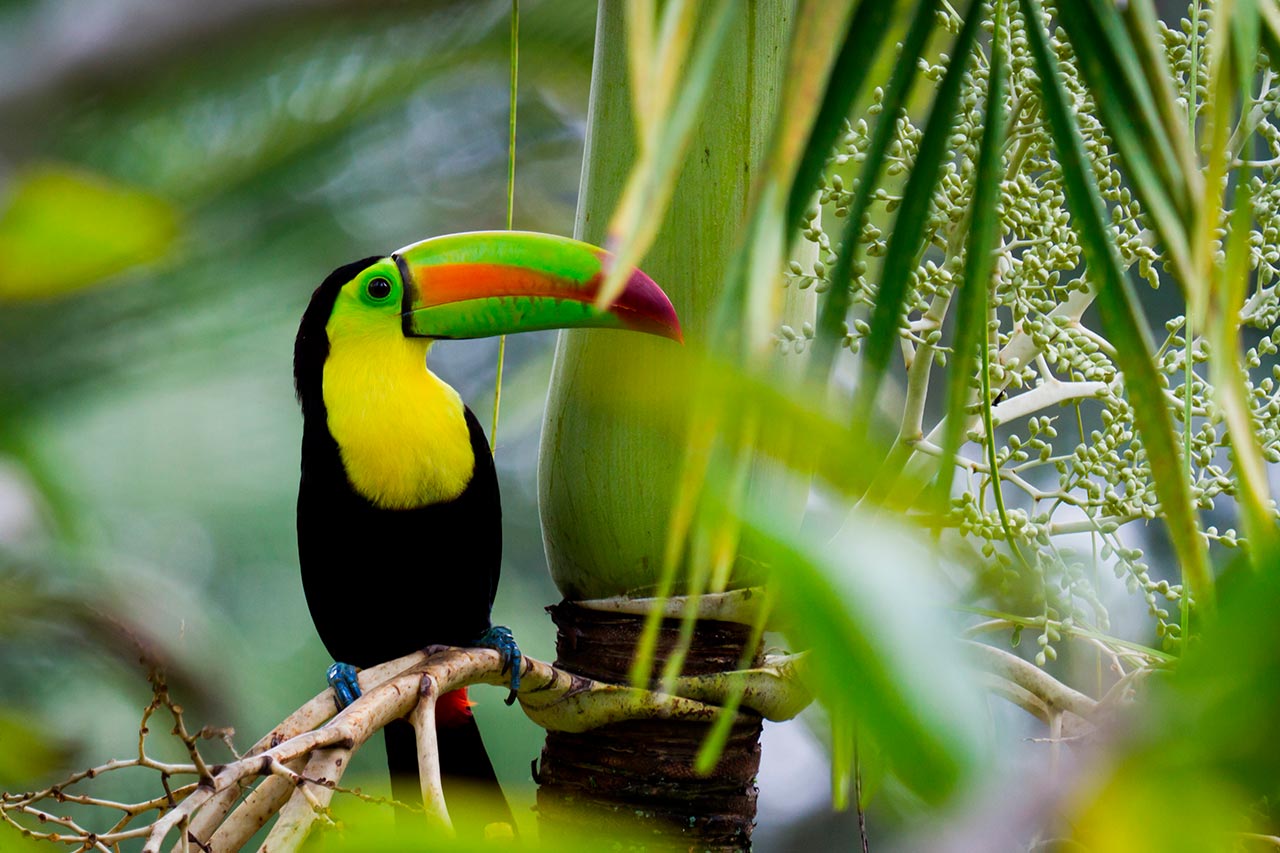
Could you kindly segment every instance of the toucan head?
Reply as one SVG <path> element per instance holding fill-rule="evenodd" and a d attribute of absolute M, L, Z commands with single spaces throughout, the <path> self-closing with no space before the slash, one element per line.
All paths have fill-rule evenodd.
<path fill-rule="evenodd" d="M 633 269 L 617 299 L 605 309 L 595 303 L 612 257 L 602 249 L 569 238 L 533 232 L 489 231 L 446 235 L 411 244 L 385 257 L 373 257 L 339 268 L 316 290 L 299 331 L 295 360 L 300 397 L 306 397 L 302 368 L 323 361 L 334 334 L 382 337 L 395 333 L 407 340 L 468 339 L 547 329 L 606 328 L 638 331 L 682 341 L 680 324 L 668 296 L 641 270 Z"/>
<path fill-rule="evenodd" d="M 678 319 L 666 294 L 641 270 L 632 270 L 625 287 L 611 306 L 602 310 L 594 304 L 610 257 L 606 251 L 573 239 L 534 232 L 489 231 L 447 235 L 416 242 L 370 264 L 343 285 L 333 310 L 365 313 L 398 324 L 404 336 L 437 339 L 464 339 L 559 328 L 621 328 L 682 340 Z"/>

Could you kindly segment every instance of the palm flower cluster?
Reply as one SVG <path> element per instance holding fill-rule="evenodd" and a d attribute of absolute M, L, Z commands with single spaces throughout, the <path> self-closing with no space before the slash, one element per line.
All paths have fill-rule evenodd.
<path fill-rule="evenodd" d="M 1133 595 L 1141 595 L 1165 647 L 1178 645 L 1183 592 L 1172 557 L 1147 557 L 1139 543 L 1154 553 L 1167 553 L 1160 525 L 1161 508 L 1112 342 L 1099 332 L 1091 310 L 1094 292 L 1063 189 L 1063 175 L 1041 109 L 1039 82 L 1018 5 L 1010 3 L 1002 32 L 988 22 L 989 38 L 1005 40 L 1011 61 L 999 212 L 1001 239 L 987 325 L 990 399 L 983 396 L 977 370 L 968 380 L 971 403 L 952 501 L 941 522 L 961 548 L 980 553 L 979 595 L 1040 630 L 1038 664 L 1055 659 L 1060 626 L 1111 627 L 1097 571 L 1111 569 Z M 1152 341 L 1168 405 L 1190 451 L 1187 473 L 1202 521 L 1201 536 L 1230 549 L 1244 541 L 1233 527 L 1235 483 L 1223 414 L 1214 404 L 1205 361 L 1214 356 L 1205 337 L 1186 333 L 1185 301 L 1166 275 L 1166 256 L 1127 180 L 1060 29 L 1051 39 L 1110 218 L 1112 238 L 1153 329 L 1163 334 Z M 1231 182 L 1249 181 L 1256 218 L 1249 242 L 1253 282 L 1241 316 L 1247 334 L 1241 369 L 1246 370 L 1251 412 L 1265 459 L 1280 462 L 1280 366 L 1274 358 L 1280 343 L 1280 247 L 1280 130 L 1274 122 L 1280 87 L 1262 58 L 1249 103 L 1231 137 Z M 934 191 L 926 247 L 912 276 L 899 340 L 906 366 L 923 359 L 944 370 L 951 354 L 948 320 L 961 281 L 988 82 L 990 39 L 968 68 L 943 174 Z M 843 224 L 876 122 L 885 120 L 878 88 L 864 117 L 850 122 L 831 159 L 817 202 L 808 212 L 803 237 L 816 248 L 816 262 L 791 261 L 786 286 L 827 292 L 839 237 L 825 229 Z M 884 179 L 860 236 L 865 260 L 855 263 L 844 348 L 858 353 L 878 291 L 876 278 L 900 196 L 894 194 L 913 167 L 924 130 L 910 115 L 898 116 Z M 1207 96 L 1206 44 L 1214 15 L 1211 3 L 1161 31 L 1181 105 L 1202 114 Z M 943 385 L 914 369 L 907 376 L 905 416 L 924 420 L 901 425 L 916 466 L 941 455 Z M 813 333 L 807 325 L 781 328 L 777 341 L 785 351 L 803 351 Z M 989 405 L 997 428 L 996 471 L 990 469 L 980 414 Z M 946 55 L 920 64 L 917 87 L 935 85 L 946 73 Z M 958 33 L 962 19 L 951 10 L 940 14 L 941 29 Z M 1002 517 L 993 498 L 997 484 L 1009 509 Z M 1229 215 L 1223 212 L 1218 261 Z"/>

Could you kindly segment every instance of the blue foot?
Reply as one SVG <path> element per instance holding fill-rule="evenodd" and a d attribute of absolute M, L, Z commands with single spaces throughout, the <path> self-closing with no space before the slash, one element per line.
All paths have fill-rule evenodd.
<path fill-rule="evenodd" d="M 361 696 L 361 689 L 358 681 L 356 668 L 346 663 L 334 662 L 325 673 L 328 685 L 334 690 L 336 702 L 339 710 L 343 709 L 349 705 Z"/>
<path fill-rule="evenodd" d="M 505 702 L 509 707 L 515 702 L 520 685 L 522 666 L 522 654 L 516 643 L 510 630 L 504 626 L 492 626 L 474 642 L 477 647 L 490 648 L 499 652 L 503 663 L 502 674 L 511 671 L 510 692 Z"/>

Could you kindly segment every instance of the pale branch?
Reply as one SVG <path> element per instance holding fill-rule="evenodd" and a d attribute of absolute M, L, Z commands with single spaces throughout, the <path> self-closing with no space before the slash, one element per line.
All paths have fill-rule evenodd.
<path fill-rule="evenodd" d="M 179 833 L 172 850 L 237 851 L 278 813 L 278 818 L 261 849 L 275 851 L 298 849 L 318 821 L 328 819 L 327 809 L 353 754 L 377 731 L 395 719 L 409 716 L 419 736 L 419 760 L 425 809 L 443 833 L 450 827 L 439 779 L 439 760 L 434 739 L 434 707 L 439 695 L 473 684 L 507 684 L 499 654 L 493 650 L 435 647 L 360 672 L 361 698 L 337 714 L 332 689 L 315 696 L 261 739 L 243 756 L 224 764 L 208 764 L 198 749 L 199 739 L 223 739 L 231 749 L 227 730 L 209 729 L 188 733 L 181 707 L 172 701 L 161 678 L 154 679 L 155 696 L 143 714 L 137 758 L 108 762 L 43 790 L 0 797 L 0 817 L 30 837 L 106 852 L 123 840 L 145 838 L 144 853 L 158 853 L 175 832 Z M 519 698 L 527 715 L 545 729 L 576 732 L 623 720 L 654 718 L 713 721 L 725 700 L 741 687 L 745 706 L 772 720 L 789 719 L 812 700 L 799 678 L 803 655 L 767 657 L 762 666 L 748 671 L 678 678 L 675 696 L 576 676 L 535 659 L 524 657 Z M 67 786 L 124 767 L 144 767 L 160 773 L 166 794 L 138 803 L 119 803 L 63 791 Z M 155 762 L 146 753 L 147 722 L 163 706 L 175 717 L 172 732 L 190 752 L 191 764 Z M 66 802 L 124 813 L 109 831 L 96 833 L 69 818 L 48 812 L 49 802 Z M 39 832 L 18 819 L 23 816 L 58 829 Z M 170 790 L 170 776 L 194 777 L 194 782 Z M 151 813 L 157 815 L 150 824 L 129 828 L 133 819 Z"/>
<path fill-rule="evenodd" d="M 1106 394 L 1108 387 L 1107 383 L 1095 381 L 1069 381 L 1049 380 L 1028 391 L 1009 398 L 992 407 L 992 419 L 997 426 L 1026 416 L 1058 404 L 1072 400 L 1097 397 Z"/>
<path fill-rule="evenodd" d="M 419 775 L 423 802 L 428 819 L 447 832 L 452 832 L 452 824 L 448 813 L 443 791 L 435 721 L 435 708 L 439 693 L 432 678 L 425 673 L 421 677 L 419 691 L 421 698 L 410 717 L 417 738 Z"/>
<path fill-rule="evenodd" d="M 237 851 L 276 814 L 282 809 L 292 794 L 294 789 L 291 783 L 279 776 L 271 776 L 261 782 L 228 817 L 226 808 L 215 808 L 215 803 L 211 802 L 194 817 L 189 826 L 189 833 L 198 838 L 207 838 L 210 851 Z M 295 763 L 294 769 L 301 770 L 305 763 L 300 761 Z"/>
<path fill-rule="evenodd" d="M 812 696 L 805 687 L 804 668 L 806 653 L 790 655 L 767 655 L 760 667 L 743 671 L 680 677 L 675 682 L 677 695 L 709 703 L 718 703 L 721 697 L 732 695 L 737 684 L 742 683 L 742 704 L 759 712 L 768 720 L 785 720 L 796 716 L 812 702 Z"/>
<path fill-rule="evenodd" d="M 302 775 L 303 781 L 294 787 L 292 794 L 280 811 L 278 819 L 260 848 L 261 851 L 286 851 L 299 849 L 316 822 L 322 818 L 328 819 L 327 810 L 335 788 L 358 744 L 351 740 L 343 740 L 336 748 L 312 751 Z M 361 743 L 378 730 L 366 725 L 358 728 L 364 735 Z M 158 848 L 163 841 L 162 835 L 153 849 L 150 844 L 157 838 L 154 832 L 143 852 Z"/>
<path fill-rule="evenodd" d="M 696 616 L 698 620 L 722 621 L 750 625 L 754 624 L 766 596 L 762 587 L 752 587 L 717 593 L 706 593 L 697 597 Z M 664 598 L 636 598 L 623 596 L 609 598 L 575 601 L 576 606 L 599 611 L 636 615 L 648 615 L 656 606 L 666 618 L 680 619 L 684 617 L 688 603 L 688 596 L 672 596 Z"/>
<path fill-rule="evenodd" d="M 1038 696 L 1006 679 L 991 673 L 979 673 L 978 683 L 991 692 L 1007 700 L 1043 722 L 1047 724 L 1052 716 L 1053 712 Z"/>
<path fill-rule="evenodd" d="M 1081 519 L 1051 523 L 1048 528 L 1051 536 L 1073 533 L 1084 533 L 1099 532 L 1111 525 L 1122 526 L 1143 517 L 1137 514 L 1117 516 L 1088 517 Z"/>
<path fill-rule="evenodd" d="M 937 464 L 926 448 L 938 446 L 947 427 L 947 417 L 941 418 L 928 433 L 921 437 L 915 421 L 928 391 L 928 372 L 923 369 L 914 373 L 908 371 L 906 398 L 915 401 L 905 413 L 891 457 L 892 467 L 887 463 L 877 475 L 877 479 L 884 477 L 896 483 L 914 484 L 906 488 L 922 489 L 929 480 Z M 995 359 L 1002 366 L 1027 364 L 1043 353 L 1043 347 L 1037 344 L 1034 335 L 1024 329 L 1016 329 Z M 1047 314 L 1049 321 L 1077 324 L 1085 311 L 1095 298 L 1096 292 L 1092 285 L 1083 290 L 1074 291 Z M 962 434 L 969 435 L 981 427 L 981 415 L 977 408 L 979 402 L 976 390 L 971 390 L 966 400 Z M 992 383 L 992 395 L 1000 395 L 1014 382 L 1011 370 L 1001 381 Z M 1054 404 L 1054 400 L 1046 395 L 1041 409 Z M 908 504 L 915 494 L 898 496 Z M 1011 419 L 1010 410 L 1005 409 L 1006 420 Z M 1024 406 L 1033 401 L 1025 400 L 1020 405 Z M 902 436 L 907 436 L 908 442 L 903 444 Z"/>
<path fill-rule="evenodd" d="M 965 647 L 980 668 L 1007 681 L 1038 698 L 1051 713 L 1068 712 L 1085 719 L 1091 718 L 1098 705 L 1098 701 L 1065 685 L 1052 677 L 1042 669 L 1019 657 L 996 647 L 972 641 L 963 641 Z"/>
<path fill-rule="evenodd" d="M 1034 336 L 1022 329 L 1017 329 L 997 355 L 997 362 L 1005 367 L 1011 364 L 1027 364 L 1044 350 L 1034 342 Z M 1067 322 L 1077 322 L 1096 296 L 1095 288 L 1091 286 L 1087 290 L 1073 291 L 1068 298 L 1056 306 L 1047 316 L 1052 321 L 1056 318 L 1066 318 Z M 945 416 L 934 427 L 925 438 L 935 444 L 939 444 L 946 427 Z M 967 435 L 980 427 L 981 415 L 975 412 L 967 416 L 962 432 Z M 1012 382 L 1012 376 L 1006 376 L 1005 380 L 992 384 L 992 393 L 997 394 L 1005 390 Z M 915 454 L 909 464 L 914 465 L 922 460 L 923 454 Z M 971 405 L 977 405 L 975 391 L 966 402 Z"/>

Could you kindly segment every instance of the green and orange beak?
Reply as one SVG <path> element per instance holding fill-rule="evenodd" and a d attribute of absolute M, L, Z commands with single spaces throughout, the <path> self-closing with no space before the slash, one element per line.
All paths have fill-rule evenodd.
<path fill-rule="evenodd" d="M 595 303 L 612 257 L 602 249 L 568 238 L 533 232 L 491 231 L 445 235 L 407 246 L 392 254 L 404 285 L 402 308 L 403 331 L 406 336 L 451 339 L 477 338 L 527 331 L 567 328 L 610 328 L 634 330 L 683 341 L 679 321 L 667 295 L 641 270 L 632 270 L 621 293 L 607 309 L 598 308 Z"/>

